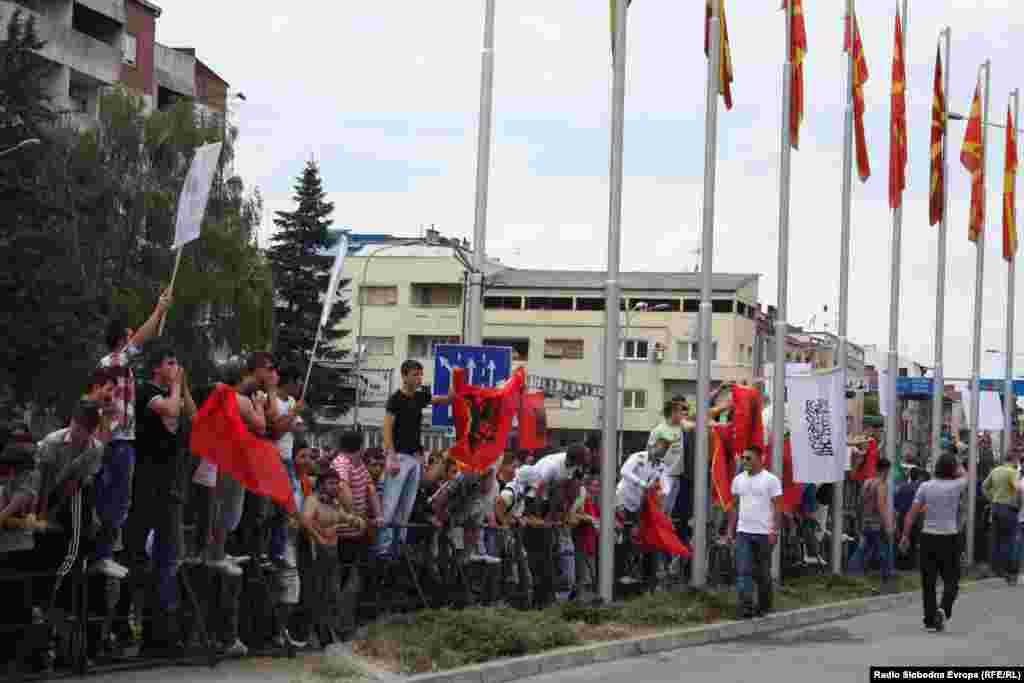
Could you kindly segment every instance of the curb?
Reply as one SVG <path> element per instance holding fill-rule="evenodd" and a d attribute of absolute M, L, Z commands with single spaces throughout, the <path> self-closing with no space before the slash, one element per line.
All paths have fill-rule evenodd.
<path fill-rule="evenodd" d="M 534 676 L 616 660 L 703 645 L 814 625 L 912 605 L 920 601 L 920 592 L 914 592 L 857 599 L 845 602 L 778 613 L 750 621 L 732 621 L 671 631 L 664 633 L 624 640 L 579 646 L 519 658 L 505 659 L 443 672 L 423 674 L 400 678 L 405 683 L 504 683 Z M 1000 578 L 981 580 L 961 585 L 961 592 L 1006 586 L 1005 581 Z"/>

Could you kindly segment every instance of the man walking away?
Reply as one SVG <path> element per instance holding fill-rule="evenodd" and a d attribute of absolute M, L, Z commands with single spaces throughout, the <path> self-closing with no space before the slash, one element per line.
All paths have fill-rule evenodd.
<path fill-rule="evenodd" d="M 1019 508 L 1017 491 L 1019 478 L 1017 465 L 1019 454 L 1012 450 L 1003 464 L 993 469 L 983 483 L 982 488 L 985 498 L 991 502 L 993 528 L 993 546 L 990 550 L 990 566 L 997 575 L 1003 577 L 1012 585 L 1016 582 L 1016 568 L 1012 566 L 1012 561 L 1015 556 L 1016 528 Z"/>
<path fill-rule="evenodd" d="M 935 469 L 935 478 L 922 484 L 918 490 L 914 503 L 904 522 L 901 547 L 905 552 L 909 545 L 909 538 L 915 518 L 924 510 L 925 519 L 920 540 L 920 564 L 924 609 L 924 627 L 931 632 L 943 632 L 945 623 L 951 616 L 952 608 L 957 596 L 960 573 L 960 545 L 959 541 L 961 497 L 968 483 L 965 473 L 954 455 L 947 453 L 940 456 Z M 942 612 L 936 606 L 936 578 L 941 574 L 943 582 Z"/>
<path fill-rule="evenodd" d="M 772 607 L 772 584 L 771 571 L 772 549 L 777 542 L 782 520 L 782 488 L 780 480 L 773 474 L 763 468 L 762 453 L 757 446 L 744 452 L 741 458 L 744 470 L 733 479 L 731 490 L 738 502 L 729 512 L 728 542 L 735 542 L 737 585 L 740 603 L 740 617 L 746 619 L 766 614 Z M 753 600 L 753 588 L 756 581 L 758 590 L 758 599 L 756 612 Z"/>
<path fill-rule="evenodd" d="M 875 557 L 879 559 L 881 571 L 881 583 L 880 592 L 890 592 L 894 566 L 891 542 L 894 529 L 893 512 L 889 505 L 888 488 L 888 478 L 890 470 L 890 462 L 884 458 L 877 462 L 876 477 L 864 483 L 862 494 L 862 520 L 863 539 L 850 562 L 850 574 L 862 574 L 867 564 Z"/>

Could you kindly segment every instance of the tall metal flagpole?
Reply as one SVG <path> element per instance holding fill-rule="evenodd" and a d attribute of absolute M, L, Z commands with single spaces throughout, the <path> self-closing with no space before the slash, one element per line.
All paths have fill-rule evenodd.
<path fill-rule="evenodd" d="M 618 455 L 616 451 L 617 430 L 621 417 L 618 413 L 618 362 L 620 303 L 619 275 L 621 252 L 621 236 L 624 118 L 626 63 L 626 0 L 614 0 L 615 30 L 613 38 L 613 64 L 609 182 L 610 188 L 609 207 L 608 269 L 605 285 L 606 307 L 603 414 L 603 455 L 601 473 L 601 515 L 604 520 L 613 520 L 614 516 Z M 599 578 L 601 599 L 606 603 L 613 601 L 614 575 L 614 523 L 600 524 Z"/>
<path fill-rule="evenodd" d="M 485 261 L 488 192 L 490 169 L 490 155 L 492 143 L 492 121 L 493 99 L 495 0 L 486 0 L 485 10 L 484 41 L 482 52 L 482 66 L 476 178 L 476 191 L 473 248 L 473 271 L 470 275 L 470 305 L 466 308 L 469 318 L 467 329 L 467 343 L 479 346 L 482 342 L 484 313 L 483 308 L 483 273 Z"/>
<path fill-rule="evenodd" d="M 791 184 L 791 137 L 790 122 L 792 102 L 792 31 L 794 0 L 788 0 L 786 7 L 786 48 L 783 72 L 783 92 L 780 161 L 777 297 L 775 328 L 775 350 L 773 366 L 772 407 L 772 424 L 773 446 L 772 457 L 773 471 L 781 480 L 783 475 L 785 419 L 786 414 L 785 389 L 786 370 L 785 347 L 787 333 L 789 237 Z M 777 543 L 773 556 L 773 575 L 780 578 L 781 554 Z"/>
<path fill-rule="evenodd" d="M 885 425 L 886 435 L 886 455 L 890 463 L 895 463 L 898 456 L 897 441 L 898 412 L 899 402 L 896 389 L 899 366 L 898 350 L 901 264 L 901 244 L 903 220 L 902 200 L 900 206 L 894 209 L 893 224 L 891 263 L 890 323 L 888 373 L 887 380 L 889 384 L 887 399 L 889 403 Z M 902 9 L 901 58 L 905 58 L 906 53 L 907 19 L 907 0 L 903 0 Z M 904 98 L 908 91 L 904 82 Z M 890 148 L 890 156 L 894 152 Z"/>
<path fill-rule="evenodd" d="M 943 207 L 938 236 L 938 267 L 936 288 L 935 368 L 933 374 L 932 426 L 931 450 L 933 464 L 941 454 L 941 431 L 943 424 L 944 398 L 944 372 L 943 368 L 944 342 L 944 324 L 945 302 L 949 190 L 948 147 L 948 111 L 944 111 L 946 134 L 943 136 L 941 161 L 943 172 Z M 944 108 L 948 110 L 949 94 L 951 39 L 951 28 L 947 26 L 941 34 L 945 42 L 943 96 L 945 101 Z"/>
<path fill-rule="evenodd" d="M 707 527 L 709 484 L 709 439 L 707 419 L 710 384 L 712 341 L 712 306 L 711 302 L 717 148 L 717 125 L 719 84 L 721 73 L 721 56 L 720 3 L 713 0 L 709 28 L 710 35 L 706 113 L 706 135 L 701 266 L 701 299 L 699 311 L 700 332 L 697 401 L 697 442 L 694 484 L 694 551 L 691 574 L 693 586 L 699 588 L 706 585 Z"/>
<path fill-rule="evenodd" d="M 976 276 L 974 310 L 974 323 L 971 404 L 971 431 L 969 449 L 968 476 L 968 490 L 966 542 L 966 559 L 969 567 L 974 564 L 976 507 L 977 489 L 978 439 L 980 408 L 980 373 L 985 239 L 985 221 L 983 221 L 976 241 Z M 991 60 L 987 60 L 983 66 L 985 72 L 984 109 L 982 131 L 982 170 L 983 174 L 982 193 L 983 202 L 987 192 L 987 146 L 990 97 Z"/>
<path fill-rule="evenodd" d="M 853 108 L 854 51 L 853 17 L 855 9 L 853 0 L 846 0 L 847 18 L 850 34 L 847 69 L 847 99 L 844 125 L 842 175 L 842 206 L 839 315 L 838 328 L 838 361 L 845 388 L 847 371 L 847 333 L 848 319 L 850 240 L 851 222 L 852 186 Z M 831 560 L 833 574 L 839 575 L 842 571 L 843 525 L 843 490 L 844 480 L 841 479 L 833 484 L 832 512 L 833 518 Z"/>
<path fill-rule="evenodd" d="M 1015 394 L 1013 385 L 1014 357 L 1015 284 L 1016 254 L 1012 254 L 1007 266 L 1007 276 L 1008 280 L 1007 293 L 1006 352 L 1006 366 L 1004 390 L 1004 424 L 1003 455 L 1004 461 L 1008 458 L 1011 451 L 1014 432 L 1013 424 L 1015 401 Z M 1015 89 L 1011 94 L 1013 99 L 1014 115 L 1013 124 L 1015 128 L 1019 126 L 1019 89 Z M 1014 176 L 1014 190 L 1016 181 Z M 1006 135 L 1011 135 L 1009 130 Z M 1014 200 L 1016 196 L 1014 191 Z"/>

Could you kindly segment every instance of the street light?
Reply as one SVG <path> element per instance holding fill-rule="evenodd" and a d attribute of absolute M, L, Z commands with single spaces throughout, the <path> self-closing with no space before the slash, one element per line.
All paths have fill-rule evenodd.
<path fill-rule="evenodd" d="M 625 321 L 622 344 L 622 350 L 619 361 L 619 408 L 618 451 L 621 462 L 623 456 L 624 424 L 625 365 L 625 352 L 629 337 L 631 313 L 636 312 L 645 312 L 666 311 L 671 308 L 668 304 L 657 304 L 651 307 L 647 302 L 639 301 L 625 309 Z"/>
<path fill-rule="evenodd" d="M 0 157 L 6 156 L 6 155 L 25 147 L 41 144 L 41 141 L 37 138 L 30 138 L 25 140 L 24 140 L 9 148 L 0 152 Z"/>

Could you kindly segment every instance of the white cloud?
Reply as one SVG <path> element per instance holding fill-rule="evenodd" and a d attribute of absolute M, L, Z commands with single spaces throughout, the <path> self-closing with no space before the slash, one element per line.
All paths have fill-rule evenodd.
<path fill-rule="evenodd" d="M 277 34 L 281 32 L 287 27 L 290 22 L 290 18 L 288 16 L 278 15 L 270 17 L 270 29 L 272 33 Z"/>
<path fill-rule="evenodd" d="M 561 29 L 559 25 L 546 22 L 545 17 L 537 16 L 522 16 L 520 22 L 525 26 L 532 26 L 545 40 L 554 42 L 561 40 Z"/>

